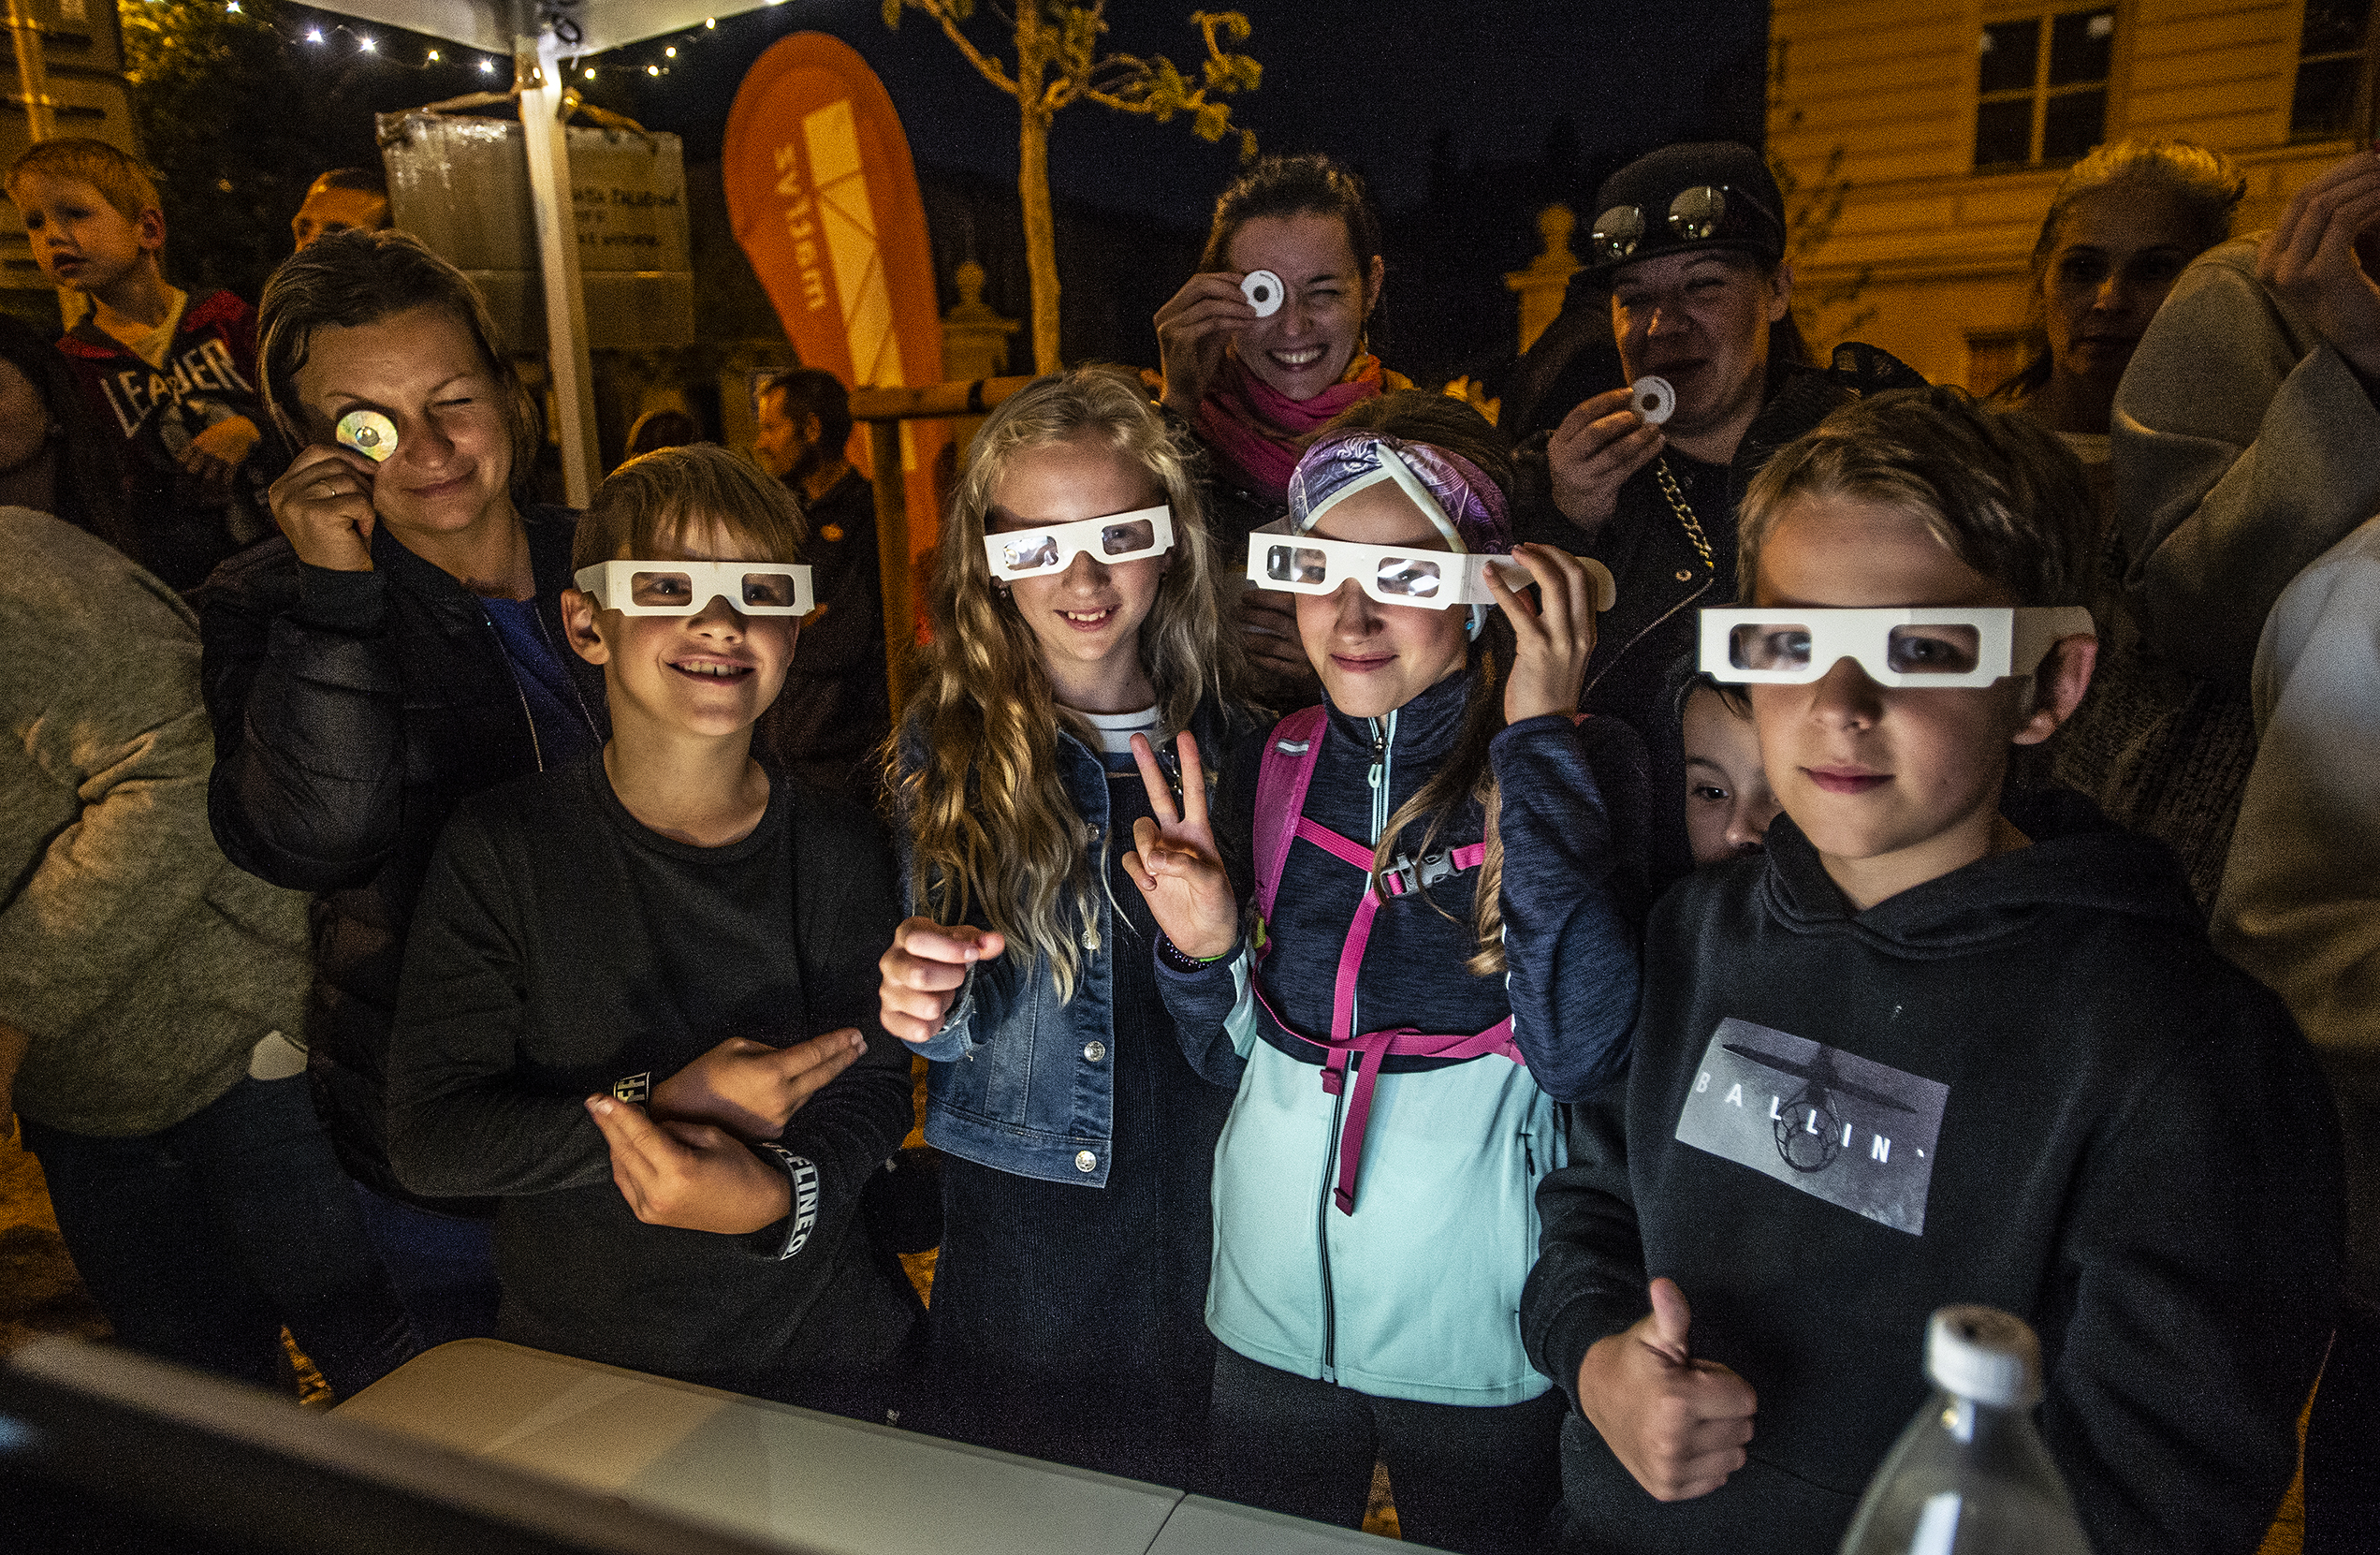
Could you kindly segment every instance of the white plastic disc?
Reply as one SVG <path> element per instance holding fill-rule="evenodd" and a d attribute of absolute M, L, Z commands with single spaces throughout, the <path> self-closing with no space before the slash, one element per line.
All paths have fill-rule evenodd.
<path fill-rule="evenodd" d="M 388 418 L 375 411 L 355 409 L 340 418 L 334 433 L 339 443 L 376 462 L 384 462 L 396 451 L 398 441 L 396 429 Z"/>
<path fill-rule="evenodd" d="M 1665 379 L 1654 374 L 1638 378 L 1631 386 L 1632 406 L 1649 424 L 1659 425 L 1668 419 L 1675 408 L 1676 398 L 1672 386 Z"/>
<path fill-rule="evenodd" d="M 1281 308 L 1285 289 L 1280 276 L 1267 270 L 1259 270 L 1246 275 L 1240 284 L 1240 288 L 1251 307 L 1260 317 L 1269 317 Z"/>

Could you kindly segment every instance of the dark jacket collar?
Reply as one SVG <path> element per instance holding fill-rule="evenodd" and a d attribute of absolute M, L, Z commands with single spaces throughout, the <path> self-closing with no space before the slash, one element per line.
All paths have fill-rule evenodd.
<path fill-rule="evenodd" d="M 1473 677 L 1467 668 L 1432 684 L 1381 720 L 1349 715 L 1324 701 L 1332 731 L 1360 748 L 1369 749 L 1393 722 L 1392 755 L 1400 766 L 1415 762 L 1433 765 L 1453 750 L 1463 726 Z"/>

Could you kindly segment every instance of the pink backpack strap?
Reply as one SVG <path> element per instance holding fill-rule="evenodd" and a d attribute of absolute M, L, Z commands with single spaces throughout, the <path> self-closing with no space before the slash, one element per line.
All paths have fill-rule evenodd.
<path fill-rule="evenodd" d="M 1271 732 L 1262 756 L 1257 786 L 1253 833 L 1255 903 L 1260 917 L 1269 919 L 1291 843 L 1319 757 L 1320 743 L 1325 730 L 1325 709 L 1318 704 L 1285 716 Z"/>

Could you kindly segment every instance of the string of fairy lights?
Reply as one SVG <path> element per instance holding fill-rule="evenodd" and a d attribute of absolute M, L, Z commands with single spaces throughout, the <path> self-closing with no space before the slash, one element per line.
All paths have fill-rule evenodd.
<path fill-rule="evenodd" d="M 272 31 L 291 49 L 332 54 L 347 51 L 390 68 L 418 72 L 471 66 L 493 84 L 510 79 L 513 65 L 509 57 L 431 40 L 413 58 L 415 34 L 401 35 L 410 41 L 395 47 L 385 41 L 386 35 L 360 23 L 326 18 L 289 27 L 266 21 L 237 0 L 222 0 L 223 10 Z M 594 56 L 571 54 L 559 61 L 566 78 L 581 85 L 617 73 L 658 79 L 669 76 L 683 54 L 711 37 L 719 28 L 718 18 L 707 18 L 700 25 Z M 765 0 L 769 7 L 786 0 Z M 589 61 L 603 58 L 601 66 Z"/>

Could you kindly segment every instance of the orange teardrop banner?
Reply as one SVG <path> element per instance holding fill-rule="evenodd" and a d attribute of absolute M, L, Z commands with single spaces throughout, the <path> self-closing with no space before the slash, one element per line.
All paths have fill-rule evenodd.
<path fill-rule="evenodd" d="M 849 388 L 920 387 L 942 382 L 942 330 L 926 216 L 904 131 L 883 85 L 855 51 L 829 35 L 804 31 L 777 41 L 753 64 L 737 91 L 726 125 L 723 173 L 731 225 L 804 365 L 829 370 Z M 946 421 L 901 422 L 903 464 L 913 554 L 932 548 L 939 509 L 936 472 L 951 438 Z M 868 455 L 860 448 L 854 460 L 865 474 Z"/>

